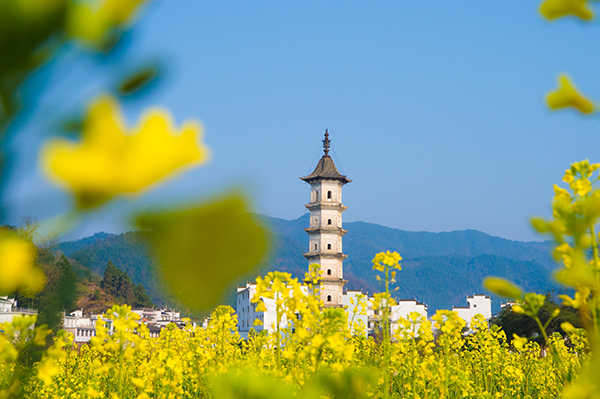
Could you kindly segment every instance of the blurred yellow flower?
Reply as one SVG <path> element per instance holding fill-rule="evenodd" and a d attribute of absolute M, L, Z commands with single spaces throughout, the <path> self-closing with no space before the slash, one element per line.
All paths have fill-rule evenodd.
<path fill-rule="evenodd" d="M 562 323 L 561 324 L 561 329 L 568 334 L 575 332 L 576 328 L 569 322 L 564 322 Z"/>
<path fill-rule="evenodd" d="M 37 293 L 42 290 L 45 284 L 45 276 L 44 272 L 34 266 L 36 255 L 34 246 L 30 242 L 26 241 L 7 231 L 0 230 L 0 295 L 8 295 L 18 290 L 27 295 L 32 295 Z"/>
<path fill-rule="evenodd" d="M 581 179 L 574 182 L 570 185 L 570 186 L 576 194 L 581 196 L 585 196 L 591 192 L 592 188 L 592 186 L 591 182 L 587 179 Z"/>
<path fill-rule="evenodd" d="M 511 282 L 505 279 L 497 277 L 486 277 L 483 282 L 484 287 L 490 291 L 500 296 L 513 299 L 520 298 L 523 296 L 523 292 L 522 288 Z"/>
<path fill-rule="evenodd" d="M 74 1 L 69 3 L 66 14 L 66 25 L 69 35 L 88 45 L 100 45 L 109 35 L 114 28 L 121 28 L 129 23 L 134 15 L 136 10 L 145 0 L 103 0 L 101 1 Z"/>
<path fill-rule="evenodd" d="M 575 108 L 581 112 L 587 114 L 594 112 L 594 106 L 591 101 L 580 94 L 577 89 L 572 83 L 567 75 L 563 74 L 559 76 L 559 87 L 556 91 L 550 92 L 547 96 L 547 103 L 549 107 L 554 110 L 569 107 Z"/>
<path fill-rule="evenodd" d="M 526 343 L 527 345 L 528 339 L 525 337 L 521 337 L 516 334 L 513 333 L 513 344 L 515 348 L 522 351 Z"/>
<path fill-rule="evenodd" d="M 63 139 L 52 139 L 42 150 L 41 163 L 44 170 L 53 181 L 71 190 L 74 193 L 78 209 L 88 209 L 98 206 L 117 195 L 131 195 L 136 194 L 181 169 L 201 164 L 207 161 L 210 152 L 199 140 L 201 133 L 201 126 L 196 122 L 187 123 L 179 131 L 173 128 L 170 117 L 165 111 L 153 110 L 147 113 L 133 132 L 127 132 L 118 103 L 110 96 L 102 96 L 93 102 L 89 109 L 84 125 L 82 142 L 77 143 Z"/>
<path fill-rule="evenodd" d="M 540 13 L 547 19 L 551 20 L 570 15 L 578 17 L 585 20 L 589 20 L 593 18 L 593 12 L 588 6 L 588 0 L 545 0 L 540 7 Z"/>
<path fill-rule="evenodd" d="M 572 199 L 568 191 L 567 190 L 562 188 L 555 184 L 554 185 L 553 187 L 555 195 L 554 197 L 554 201 L 565 201 L 570 202 Z"/>
<path fill-rule="evenodd" d="M 575 179 L 573 172 L 569 169 L 567 169 L 563 178 L 563 181 L 566 183 L 570 183 L 574 181 Z"/>

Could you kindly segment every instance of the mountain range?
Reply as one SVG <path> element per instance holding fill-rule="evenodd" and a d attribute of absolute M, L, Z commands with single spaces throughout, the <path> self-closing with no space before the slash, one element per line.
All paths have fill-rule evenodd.
<path fill-rule="evenodd" d="M 434 233 L 430 232 L 410 232 L 364 222 L 348 222 L 344 226 L 348 231 L 343 240 L 343 252 L 349 256 L 344 262 L 344 278 L 348 281 L 345 287 L 349 289 L 360 289 L 371 294 L 380 289 L 371 261 L 376 253 L 389 250 L 399 252 L 403 258 L 402 267 L 397 276 L 397 290 L 394 295 L 399 299 L 416 299 L 427 304 L 430 316 L 437 310 L 466 305 L 466 297 L 475 293 L 487 293 L 481 286 L 482 280 L 489 275 L 503 277 L 515 282 L 528 291 L 545 292 L 561 292 L 565 291 L 551 278 L 551 270 L 558 266 L 550 256 L 551 242 L 522 242 L 495 237 L 476 230 L 470 230 Z M 142 283 L 155 304 L 171 303 L 155 271 L 153 262 L 144 243 L 141 231 L 118 234 L 98 233 L 93 236 L 59 244 L 58 250 L 101 276 L 109 260 L 128 273 L 135 284 Z M 252 275 L 239 277 L 238 286 L 272 270 L 285 271 L 300 279 L 304 277 L 308 264 L 302 254 L 308 250 L 308 236 L 304 230 L 309 224 L 309 213 L 294 220 L 286 220 L 259 215 L 272 234 L 272 243 L 270 253 L 266 261 L 258 267 Z M 226 303 L 235 302 L 235 287 L 231 287 L 231 296 L 222 300 Z M 500 299 L 492 296 L 492 309 L 498 312 Z"/>

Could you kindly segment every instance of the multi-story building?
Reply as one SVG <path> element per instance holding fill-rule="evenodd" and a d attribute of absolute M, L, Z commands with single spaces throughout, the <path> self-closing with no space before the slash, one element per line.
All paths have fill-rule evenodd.
<path fill-rule="evenodd" d="M 96 314 L 84 315 L 83 310 L 77 310 L 64 316 L 63 325 L 64 330 L 73 335 L 75 343 L 79 345 L 89 342 L 92 337 L 96 335 L 96 324 L 99 319 L 103 320 L 110 335 L 113 331 L 112 320 L 106 318 L 100 314 Z M 140 322 L 148 325 L 150 337 L 159 337 L 160 331 L 170 323 L 174 323 L 180 327 L 183 325 L 180 316 L 180 312 L 166 309 L 132 309 L 132 313 L 137 313 L 140 317 Z"/>
<path fill-rule="evenodd" d="M 7 296 L 0 296 L 0 323 L 7 322 L 12 322 L 13 318 L 20 315 L 37 315 L 37 310 L 27 308 L 23 308 L 17 307 L 17 302 L 14 298 L 10 298 Z"/>
<path fill-rule="evenodd" d="M 83 310 L 76 310 L 68 315 L 64 315 L 63 324 L 63 329 L 67 332 L 73 335 L 74 342 L 79 345 L 89 342 L 92 337 L 96 335 L 96 326 L 98 319 L 102 318 L 102 315 L 94 315 L 84 316 Z M 106 323 L 106 327 L 112 332 L 112 321 L 110 320 L 104 319 Z"/>
<path fill-rule="evenodd" d="M 256 290 L 256 283 L 246 283 L 246 286 L 237 288 L 237 304 L 238 332 L 242 338 L 247 338 L 249 331 L 253 328 L 257 333 L 265 330 L 269 333 L 273 333 L 276 328 L 277 318 L 276 303 L 274 299 L 262 297 L 259 299 L 265 304 L 266 311 L 257 311 L 257 303 L 251 302 Z M 284 314 L 281 320 L 279 328 L 285 328 L 288 322 Z M 300 287 L 304 294 L 308 295 L 308 287 L 304 285 Z"/>
<path fill-rule="evenodd" d="M 342 228 L 342 212 L 347 209 L 342 203 L 342 187 L 352 181 L 345 176 L 339 173 L 329 153 L 330 144 L 329 135 L 326 129 L 325 137 L 323 143 L 324 154 L 311 174 L 300 179 L 310 184 L 311 190 L 310 202 L 305 206 L 310 212 L 310 226 L 304 230 L 309 234 L 309 252 L 304 254 L 310 264 L 320 264 L 322 279 L 318 288 L 325 307 L 343 307 L 343 288 L 346 282 L 343 277 L 343 261 L 347 256 L 342 253 L 342 237 L 347 231 Z"/>

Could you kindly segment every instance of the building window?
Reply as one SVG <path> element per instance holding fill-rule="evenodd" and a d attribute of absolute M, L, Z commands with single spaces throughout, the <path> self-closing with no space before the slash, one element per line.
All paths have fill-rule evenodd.
<path fill-rule="evenodd" d="M 331 269 L 328 269 L 327 271 L 327 275 L 331 275 L 332 273 L 331 274 Z"/>
<path fill-rule="evenodd" d="M 314 250 L 317 250 L 317 244 L 314 244 Z"/>
<path fill-rule="evenodd" d="M 328 295 L 327 298 L 327 302 L 331 302 L 332 298 L 331 295 Z"/>
<path fill-rule="evenodd" d="M 327 192 L 327 197 L 329 200 L 332 199 L 332 192 L 330 191 Z"/>
<path fill-rule="evenodd" d="M 328 223 L 326 224 L 331 225 L 332 224 L 332 220 L 330 219 L 328 219 Z"/>
<path fill-rule="evenodd" d="M 327 249 L 330 250 L 332 249 L 332 247 L 330 243 L 327 245 Z"/>
<path fill-rule="evenodd" d="M 319 193 L 317 190 L 315 193 L 315 201 L 318 202 L 319 200 Z"/>

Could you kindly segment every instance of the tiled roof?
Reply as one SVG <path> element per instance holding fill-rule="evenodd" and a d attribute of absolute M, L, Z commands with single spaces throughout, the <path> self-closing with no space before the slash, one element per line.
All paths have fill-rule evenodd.
<path fill-rule="evenodd" d="M 340 174 L 335 165 L 332 159 L 329 155 L 324 155 L 320 160 L 315 169 L 310 175 L 300 178 L 309 183 L 316 180 L 322 180 L 326 179 L 335 180 L 340 180 L 345 184 L 353 181 L 349 179 L 344 175 Z"/>

